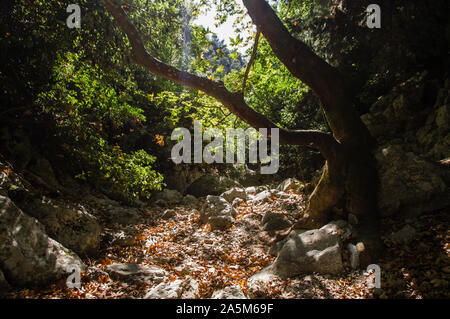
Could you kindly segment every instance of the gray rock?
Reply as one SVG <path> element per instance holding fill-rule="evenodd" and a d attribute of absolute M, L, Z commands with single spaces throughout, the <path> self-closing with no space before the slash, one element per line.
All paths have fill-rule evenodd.
<path fill-rule="evenodd" d="M 229 190 L 220 195 L 220 196 L 226 200 L 230 203 L 233 203 L 234 200 L 238 198 L 244 200 L 242 201 L 246 201 L 247 199 L 247 194 L 245 190 L 241 188 L 237 188 L 237 187 Z"/>
<path fill-rule="evenodd" d="M 398 231 L 393 233 L 389 236 L 391 240 L 396 241 L 400 243 L 407 244 L 411 242 L 414 238 L 416 231 L 412 226 L 408 225 L 407 225 Z"/>
<path fill-rule="evenodd" d="M 8 281 L 11 285 L 18 286 L 44 285 L 68 276 L 66 270 L 69 265 L 75 265 L 82 269 L 86 267 L 76 254 L 51 238 L 45 232 L 45 227 L 34 218 L 25 214 L 6 197 L 0 196 L 0 267 Z"/>
<path fill-rule="evenodd" d="M 182 202 L 184 206 L 185 205 L 193 207 L 196 207 L 198 203 L 198 199 L 194 196 L 189 194 L 184 197 Z"/>
<path fill-rule="evenodd" d="M 234 224 L 235 220 L 236 212 L 234 208 L 223 198 L 218 196 L 213 196 L 209 195 L 206 200 L 206 203 L 201 213 L 200 217 L 202 222 L 210 224 L 212 229 L 220 229 L 222 230 L 230 227 Z"/>
<path fill-rule="evenodd" d="M 110 242 L 110 246 L 114 246 L 116 245 L 122 247 L 130 246 L 131 245 L 135 242 L 136 236 L 136 231 L 126 232 L 123 230 L 119 230 L 121 231 L 108 232 L 108 234 L 111 238 Z"/>
<path fill-rule="evenodd" d="M 331 223 L 319 229 L 307 231 L 299 230 L 293 230 L 284 241 L 275 262 L 263 271 L 282 277 L 290 277 L 302 274 L 306 274 L 315 272 L 322 273 L 337 274 L 343 270 L 340 241 L 341 242 L 341 234 L 346 234 L 347 231 L 340 226 L 345 223 Z"/>
<path fill-rule="evenodd" d="M 175 190 L 166 189 L 159 193 L 158 193 L 154 196 L 154 200 L 157 201 L 162 201 L 168 204 L 169 205 L 175 205 L 180 203 L 183 201 L 183 197 L 179 191 Z"/>
<path fill-rule="evenodd" d="M 275 231 L 284 229 L 289 228 L 292 224 L 283 214 L 279 213 L 274 213 L 270 211 L 267 211 L 262 220 L 261 223 L 264 227 L 265 232 L 266 231 Z"/>
<path fill-rule="evenodd" d="M 151 289 L 144 298 L 147 299 L 193 299 L 197 298 L 199 291 L 199 286 L 197 281 L 188 276 L 183 280 L 179 279 L 169 283 L 164 282 Z"/>
<path fill-rule="evenodd" d="M 256 204 L 261 204 L 266 202 L 272 197 L 272 193 L 268 190 L 264 190 L 253 197 L 248 201 Z"/>
<path fill-rule="evenodd" d="M 256 187 L 253 186 L 245 188 L 245 190 L 248 195 L 251 194 L 255 194 L 257 192 Z"/>
<path fill-rule="evenodd" d="M 300 182 L 297 179 L 293 178 L 289 178 L 285 180 L 277 187 L 277 190 L 281 191 L 286 192 L 289 190 L 291 190 L 295 189 Z"/>
<path fill-rule="evenodd" d="M 109 207 L 107 217 L 109 223 L 113 224 L 128 225 L 134 225 L 142 222 L 143 216 L 139 210 L 135 208 L 118 206 L 116 207 Z"/>
<path fill-rule="evenodd" d="M 211 298 L 214 299 L 248 299 L 247 297 L 242 290 L 243 289 L 239 286 L 235 285 L 234 286 L 230 286 L 223 288 L 225 289 L 218 290 L 213 293 Z"/>
<path fill-rule="evenodd" d="M 163 214 L 162 214 L 160 218 L 164 220 L 166 220 L 176 217 L 177 214 L 175 210 L 171 209 L 167 209 L 169 210 L 165 210 Z"/>
<path fill-rule="evenodd" d="M 193 195 L 198 198 L 200 197 L 204 197 L 209 195 L 213 195 L 217 196 L 234 187 L 240 187 L 240 184 L 228 178 L 217 175 L 212 174 L 208 174 L 202 176 L 198 179 L 193 182 L 187 189 L 187 193 Z"/>
<path fill-rule="evenodd" d="M 38 198 L 30 196 L 26 196 L 22 201 L 16 201 L 19 207 L 27 214 L 37 219 L 43 224 L 48 235 L 66 247 L 74 251 L 78 254 L 86 254 L 95 255 L 98 251 L 100 243 L 100 237 L 102 229 L 96 218 L 83 206 L 76 206 L 47 198 Z"/>
<path fill-rule="evenodd" d="M 411 153 L 405 153 L 399 145 L 377 149 L 376 156 L 379 166 L 379 178 L 380 182 L 379 197 L 379 201 L 380 211 L 383 216 L 387 216 L 397 213 L 414 216 L 445 207 L 450 204 L 449 200 L 450 194 L 438 168 L 433 164 Z"/>
<path fill-rule="evenodd" d="M 175 281 L 168 283 L 163 282 L 159 284 L 148 292 L 144 298 L 145 299 L 177 299 L 181 297 L 183 289 L 182 290 L 183 281 L 181 280 L 175 280 Z"/>
<path fill-rule="evenodd" d="M 133 282 L 138 281 L 150 283 L 161 283 L 167 275 L 166 271 L 160 267 L 154 266 L 147 266 L 136 264 L 129 264 L 113 263 L 115 264 L 108 265 L 106 269 L 112 278 L 114 278 L 125 281 L 131 281 Z"/>

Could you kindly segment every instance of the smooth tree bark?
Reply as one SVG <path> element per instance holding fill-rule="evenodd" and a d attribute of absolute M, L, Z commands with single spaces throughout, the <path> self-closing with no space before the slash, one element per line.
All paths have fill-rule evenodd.
<path fill-rule="evenodd" d="M 377 204 L 377 174 L 375 161 L 372 154 L 373 140 L 352 104 L 353 97 L 346 80 L 337 70 L 313 52 L 306 44 L 292 36 L 269 4 L 264 0 L 242 0 L 254 24 L 267 40 L 275 54 L 293 75 L 310 87 L 318 96 L 332 132 L 333 136 L 319 131 L 291 130 L 280 128 L 280 143 L 304 146 L 314 148 L 321 152 L 326 161 L 321 179 L 310 197 L 308 206 L 303 216 L 292 228 L 310 229 L 322 226 L 329 220 L 329 212 L 337 206 L 357 216 L 359 221 L 359 236 L 372 256 L 376 256 L 380 247 L 379 232 L 379 222 Z M 133 60 L 152 73 L 194 89 L 200 90 L 218 100 L 234 114 L 254 128 L 273 128 L 277 126 L 263 115 L 252 108 L 246 103 L 243 92 L 232 92 L 227 89 L 223 82 L 207 79 L 175 68 L 160 61 L 148 53 L 137 30 L 123 9 L 113 0 L 101 0 L 118 25 L 126 34 L 131 44 Z"/>

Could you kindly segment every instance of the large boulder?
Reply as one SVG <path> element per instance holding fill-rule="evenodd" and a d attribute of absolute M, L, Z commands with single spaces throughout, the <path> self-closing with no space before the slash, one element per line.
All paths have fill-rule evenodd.
<path fill-rule="evenodd" d="M 34 197 L 28 194 L 23 192 L 21 196 L 14 196 L 15 203 L 27 214 L 35 218 L 45 226 L 46 233 L 63 245 L 79 254 L 96 254 L 99 248 L 101 231 L 102 229 L 97 220 L 84 206 L 75 206 L 71 204 L 58 201 L 47 198 Z"/>
<path fill-rule="evenodd" d="M 204 197 L 209 195 L 213 195 L 217 196 L 234 187 L 240 187 L 240 184 L 228 178 L 221 176 L 212 174 L 208 174 L 202 176 L 193 182 L 187 189 L 187 193 L 193 195 L 197 197 Z"/>
<path fill-rule="evenodd" d="M 380 186 L 379 193 L 379 203 L 380 211 L 383 216 L 388 216 L 393 214 L 399 212 L 405 215 L 417 215 L 442 208 L 450 204 L 449 192 L 444 180 L 440 169 L 437 165 L 426 160 L 412 153 L 405 153 L 399 145 L 392 145 L 392 146 L 382 147 L 377 150 L 375 154 L 378 164 Z"/>
<path fill-rule="evenodd" d="M 7 197 L 0 196 L 0 267 L 9 283 L 15 286 L 23 286 L 44 285 L 50 282 L 56 281 L 69 275 L 66 270 L 69 265 L 74 265 L 84 270 L 84 264 L 76 254 L 51 238 L 45 232 L 45 227 L 36 219 L 25 214 Z"/>
<path fill-rule="evenodd" d="M 235 217 L 237 213 L 230 203 L 223 198 L 219 196 L 211 196 L 211 195 L 207 197 L 205 205 L 202 211 L 200 217 L 202 222 L 211 224 L 211 229 L 218 229 L 222 230 L 231 227 L 235 221 Z"/>
<path fill-rule="evenodd" d="M 284 277 L 290 277 L 302 274 L 317 273 L 337 274 L 344 270 L 341 253 L 341 243 L 344 237 L 349 234 L 346 222 L 340 221 L 328 224 L 319 229 L 306 231 L 302 230 L 293 230 L 286 239 L 282 243 L 278 255 L 274 263 L 262 271 L 262 273 Z"/>

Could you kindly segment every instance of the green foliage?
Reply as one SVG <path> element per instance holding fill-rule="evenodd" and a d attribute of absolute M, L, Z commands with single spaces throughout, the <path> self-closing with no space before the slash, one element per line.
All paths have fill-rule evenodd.
<path fill-rule="evenodd" d="M 111 85 L 106 82 L 99 69 L 80 60 L 80 55 L 70 53 L 59 58 L 59 63 L 55 68 L 56 84 L 48 90 L 40 93 L 36 102 L 40 106 L 54 118 L 57 123 L 59 135 L 65 140 L 66 146 L 71 154 L 82 161 L 83 171 L 77 176 L 95 183 L 99 180 L 111 183 L 113 189 L 132 198 L 144 197 L 148 198 L 152 190 L 161 188 L 162 176 L 154 171 L 151 166 L 156 160 L 143 150 L 127 153 L 122 151 L 118 145 L 113 147 L 107 140 L 111 140 L 111 133 L 120 129 L 126 124 L 133 121 L 138 123 L 144 121 L 143 110 L 132 106 L 129 103 L 132 97 L 128 91 L 117 92 Z M 129 83 L 129 91 L 133 90 L 133 84 Z"/>

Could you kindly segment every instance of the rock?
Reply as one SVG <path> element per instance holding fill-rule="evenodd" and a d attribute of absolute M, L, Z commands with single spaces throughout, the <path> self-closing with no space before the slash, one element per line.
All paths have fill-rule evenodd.
<path fill-rule="evenodd" d="M 206 203 L 201 213 L 200 217 L 202 222 L 210 224 L 212 229 L 219 229 L 223 230 L 232 226 L 235 220 L 234 218 L 237 214 L 235 210 L 224 198 L 217 196 L 213 196 L 209 195 L 206 200 Z"/>
<path fill-rule="evenodd" d="M 272 193 L 268 190 L 264 190 L 253 197 L 250 201 L 251 202 L 255 204 L 261 204 L 266 202 L 272 197 Z"/>
<path fill-rule="evenodd" d="M 81 270 L 85 268 L 84 264 L 76 254 L 51 238 L 45 232 L 45 227 L 36 219 L 25 214 L 6 197 L 0 196 L 0 266 L 5 276 L 10 284 L 16 286 L 25 286 L 44 285 L 68 276 L 66 270 L 69 265 L 77 265 Z"/>
<path fill-rule="evenodd" d="M 343 270 L 343 266 L 341 254 L 341 236 L 346 234 L 348 231 L 341 226 L 347 224 L 344 222 L 335 222 L 318 229 L 308 231 L 298 230 L 293 230 L 283 242 L 282 247 L 274 263 L 262 271 L 282 277 L 290 277 L 302 274 L 306 274 L 315 272 L 322 273 L 337 274 Z"/>
<path fill-rule="evenodd" d="M 393 233 L 389 236 L 391 240 L 396 241 L 403 244 L 407 244 L 411 242 L 416 234 L 416 230 L 411 226 L 410 225 L 406 225 L 400 230 L 394 233 Z"/>
<path fill-rule="evenodd" d="M 230 203 L 231 203 L 237 198 L 239 198 L 246 202 L 247 198 L 247 194 L 245 190 L 241 188 L 233 188 L 229 190 L 220 195 L 220 196 L 226 200 Z"/>
<path fill-rule="evenodd" d="M 197 298 L 198 292 L 198 282 L 190 277 L 187 277 L 183 280 L 176 280 L 172 282 L 168 283 L 163 282 L 158 285 L 150 290 L 143 299 L 180 299 L 178 298 L 187 299 L 192 299 Z"/>
<path fill-rule="evenodd" d="M 185 205 L 190 206 L 195 208 L 197 205 L 198 204 L 198 200 L 195 196 L 187 194 L 183 199 L 182 204 Z"/>
<path fill-rule="evenodd" d="M 207 174 L 194 181 L 187 189 L 187 193 L 193 195 L 198 198 L 200 197 L 204 197 L 209 195 L 213 195 L 217 196 L 234 187 L 240 187 L 240 184 L 232 180 L 225 177 L 219 176 L 220 175 Z"/>
<path fill-rule="evenodd" d="M 61 244 L 79 254 L 95 255 L 98 251 L 100 243 L 100 237 L 102 229 L 96 218 L 83 206 L 76 206 L 47 198 L 37 198 L 24 193 L 20 196 L 15 196 L 14 199 L 18 206 L 27 214 L 35 218 L 45 226 L 46 233 Z"/>
<path fill-rule="evenodd" d="M 162 214 L 160 218 L 164 220 L 166 220 L 176 217 L 177 215 L 176 211 L 172 209 L 167 209 L 169 210 L 165 210 L 163 214 Z"/>
<path fill-rule="evenodd" d="M 250 298 L 258 298 L 259 296 L 259 292 L 265 287 L 270 285 L 270 283 L 278 279 L 279 279 L 279 277 L 266 268 L 266 269 L 263 270 L 250 277 L 247 281 L 247 285 L 248 291 Z"/>
<path fill-rule="evenodd" d="M 248 299 L 242 290 L 241 286 L 234 285 L 233 286 L 229 286 L 224 288 L 225 289 L 218 290 L 213 293 L 211 298 L 214 299 Z"/>
<path fill-rule="evenodd" d="M 182 291 L 182 287 L 183 281 L 181 280 L 176 280 L 174 281 L 169 283 L 165 283 L 163 282 L 159 284 L 148 292 L 144 298 L 145 299 L 177 299 L 181 297 Z"/>
<path fill-rule="evenodd" d="M 166 189 L 159 193 L 158 193 L 154 196 L 154 200 L 157 201 L 161 201 L 166 203 L 169 205 L 175 205 L 180 203 L 183 201 L 183 197 L 179 191 L 175 190 Z"/>
<path fill-rule="evenodd" d="M 161 283 L 167 275 L 166 271 L 160 267 L 154 266 L 145 266 L 137 264 L 130 264 L 114 263 L 106 267 L 107 272 L 109 273 L 112 278 L 114 278 L 125 281 L 131 281 L 133 282 L 138 281 L 150 283 Z"/>
<path fill-rule="evenodd" d="M 292 190 L 296 188 L 300 183 L 297 179 L 293 178 L 289 178 L 285 180 L 277 187 L 277 190 L 281 191 L 286 192 L 289 190 Z"/>
<path fill-rule="evenodd" d="M 107 218 L 109 223 L 115 224 L 116 223 L 122 225 L 135 225 L 142 222 L 143 216 L 139 210 L 135 208 L 117 206 L 119 207 L 110 207 L 108 211 Z"/>
<path fill-rule="evenodd" d="M 274 231 L 285 229 L 290 227 L 292 224 L 283 214 L 279 213 L 274 213 L 270 211 L 267 211 L 262 220 L 261 223 L 264 227 L 264 230 L 269 232 Z"/>
<path fill-rule="evenodd" d="M 245 188 L 245 192 L 249 195 L 250 194 L 255 194 L 257 192 L 256 187 L 252 186 L 253 187 L 249 187 Z"/>
<path fill-rule="evenodd" d="M 109 232 L 107 233 L 110 237 L 109 245 L 112 246 L 117 246 L 124 247 L 133 245 L 135 241 L 137 232 L 133 231 L 129 232 L 125 232 L 124 230 L 120 230 L 120 231 Z"/>
<path fill-rule="evenodd" d="M 405 153 L 400 146 L 395 145 L 381 148 L 376 151 L 376 157 L 379 167 L 379 178 L 380 182 L 379 197 L 379 201 L 380 211 L 383 216 L 388 216 L 400 212 L 406 216 L 410 215 L 415 216 L 445 207 L 450 204 L 449 194 L 448 189 L 443 179 L 439 170 L 434 164 L 423 159 L 411 153 Z"/>
<path fill-rule="evenodd" d="M 282 191 L 277 191 L 279 192 L 275 192 L 274 195 L 277 199 L 286 199 L 290 198 L 291 195 L 288 194 Z"/>

